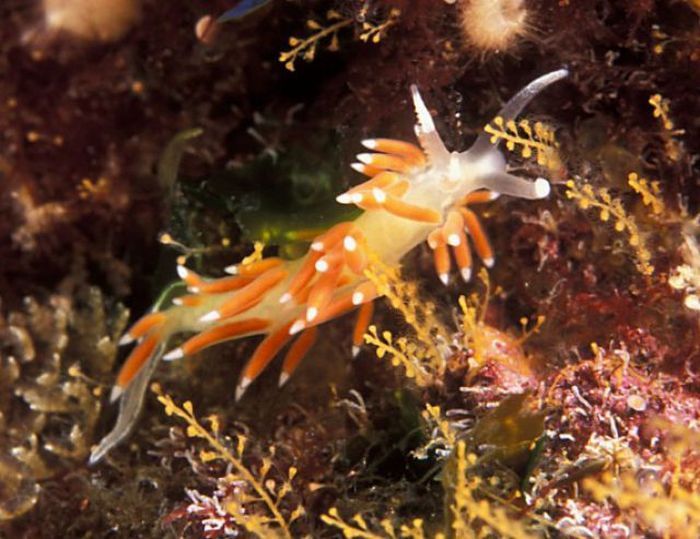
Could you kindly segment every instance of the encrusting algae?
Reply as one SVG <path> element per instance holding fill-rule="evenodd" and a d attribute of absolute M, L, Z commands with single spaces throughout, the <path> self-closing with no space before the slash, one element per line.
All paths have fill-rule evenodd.
<path fill-rule="evenodd" d="M 117 355 L 117 341 L 127 322 L 127 313 L 124 308 L 108 306 L 97 288 L 86 288 L 73 295 L 58 293 L 41 302 L 34 298 L 26 298 L 24 310 L 11 313 L 0 321 L 0 332 L 4 343 L 0 353 L 0 424 L 3 433 L 0 439 L 0 519 L 10 519 L 29 511 L 37 501 L 41 489 L 39 483 L 83 461 L 87 456 L 93 443 L 98 419 L 101 411 L 102 389 L 99 384 L 111 370 Z"/>

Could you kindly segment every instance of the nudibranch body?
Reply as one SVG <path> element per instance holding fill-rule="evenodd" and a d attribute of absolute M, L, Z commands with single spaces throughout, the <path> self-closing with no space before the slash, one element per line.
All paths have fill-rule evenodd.
<path fill-rule="evenodd" d="M 244 367 L 236 391 L 237 400 L 286 344 L 293 340 L 283 360 L 280 385 L 286 381 L 314 342 L 318 325 L 359 307 L 353 340 L 355 352 L 369 323 L 377 291 L 365 275 L 370 256 L 377 256 L 384 265 L 397 266 L 404 255 L 426 240 L 433 251 L 437 272 L 442 282 L 447 284 L 452 263 L 450 249 L 464 281 L 471 278 L 472 261 L 467 232 L 484 264 L 493 265 L 494 255 L 477 218 L 468 205 L 492 200 L 501 194 L 530 199 L 546 198 L 551 187 L 543 177 L 532 182 L 509 174 L 497 141 L 484 132 L 467 151 L 448 152 L 415 85 L 411 89 L 417 120 L 415 130 L 420 146 L 392 139 L 363 140 L 363 145 L 373 153 L 361 153 L 353 167 L 370 179 L 337 197 L 339 204 L 354 204 L 366 211 L 355 220 L 339 223 L 314 239 L 306 256 L 292 261 L 270 258 L 226 268 L 232 276 L 209 280 L 180 265 L 178 271 L 190 294 L 173 300 L 173 305 L 162 311 L 155 310 L 137 321 L 123 337 L 121 344 L 139 341 L 122 367 L 112 393 L 112 400 L 121 399 L 117 424 L 92 452 L 90 462 L 95 462 L 128 434 L 138 414 L 147 384 L 159 360 L 178 360 L 219 342 L 255 335 L 266 335 Z M 515 118 L 532 98 L 549 85 L 568 75 L 564 68 L 534 80 L 511 99 L 498 114 L 505 123 Z M 185 333 L 194 335 L 172 350 L 165 349 L 172 336 Z"/>

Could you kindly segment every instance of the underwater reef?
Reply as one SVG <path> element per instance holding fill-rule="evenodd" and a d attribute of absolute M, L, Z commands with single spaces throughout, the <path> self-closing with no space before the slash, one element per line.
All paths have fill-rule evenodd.
<path fill-rule="evenodd" d="M 700 4 L 695 0 L 8 0 L 0 3 L 0 538 L 223 538 L 227 537 L 402 538 L 700 538 Z"/>

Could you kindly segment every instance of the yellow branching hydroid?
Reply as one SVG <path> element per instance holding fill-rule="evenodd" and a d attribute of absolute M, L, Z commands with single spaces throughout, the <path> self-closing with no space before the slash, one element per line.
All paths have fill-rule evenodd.
<path fill-rule="evenodd" d="M 700 494 L 676 485 L 671 491 L 657 480 L 646 481 L 642 486 L 633 473 L 624 473 L 617 477 L 610 473 L 604 473 L 600 479 L 586 479 L 583 483 L 584 487 L 599 502 L 609 501 L 615 504 L 632 523 L 638 519 L 664 537 L 673 537 L 683 539 L 694 539 L 700 536 Z"/>
<path fill-rule="evenodd" d="M 686 132 L 682 129 L 676 129 L 673 121 L 670 116 L 670 107 L 669 100 L 664 98 L 661 94 L 655 94 L 650 97 L 648 103 L 653 107 L 653 116 L 659 119 L 664 129 L 663 135 L 665 146 L 666 154 L 672 161 L 676 161 L 680 158 L 682 150 L 681 144 L 673 137 L 677 135 L 682 135 Z"/>
<path fill-rule="evenodd" d="M 650 275 L 654 272 L 654 268 L 651 264 L 651 253 L 644 240 L 643 236 L 635 219 L 627 213 L 620 199 L 613 197 L 607 188 L 596 188 L 587 182 L 583 181 L 578 184 L 573 180 L 569 180 L 566 184 L 567 188 L 566 193 L 567 198 L 574 200 L 580 208 L 585 210 L 594 208 L 598 210 L 600 220 L 606 223 L 613 219 L 615 232 L 626 233 L 628 243 L 634 250 L 636 265 L 637 269 L 644 275 Z"/>
<path fill-rule="evenodd" d="M 339 31 L 354 24 L 356 18 L 350 17 L 345 17 L 335 10 L 329 10 L 326 14 L 327 25 L 324 25 L 313 19 L 307 19 L 306 26 L 315 33 L 306 38 L 290 37 L 288 42 L 292 49 L 280 53 L 279 61 L 284 63 L 286 70 L 295 71 L 295 61 L 300 57 L 307 62 L 313 61 L 320 43 L 327 38 L 331 38 L 326 49 L 330 51 L 337 51 L 341 47 L 338 35 Z M 364 42 L 379 43 L 386 33 L 388 29 L 398 21 L 400 14 L 400 10 L 392 8 L 386 20 L 376 25 L 366 20 L 362 24 L 362 30 L 357 37 Z"/>
<path fill-rule="evenodd" d="M 199 438 L 207 442 L 210 448 L 200 450 L 199 457 L 204 463 L 220 460 L 225 461 L 230 468 L 227 478 L 232 482 L 242 481 L 253 492 L 249 494 L 242 492 L 225 500 L 224 508 L 242 528 L 258 537 L 278 537 L 291 538 L 290 525 L 305 513 L 304 509 L 300 504 L 285 516 L 281 504 L 293 491 L 292 483 L 297 473 L 296 467 L 290 467 L 282 480 L 274 480 L 269 476 L 274 466 L 271 459 L 275 450 L 271 447 L 270 456 L 263 457 L 259 469 L 255 470 L 245 465 L 243 461 L 248 439 L 241 434 L 237 435 L 235 447 L 231 449 L 221 441 L 219 420 L 216 416 L 208 416 L 209 425 L 208 429 L 196 418 L 192 402 L 186 401 L 179 407 L 170 396 L 164 393 L 158 384 L 152 384 L 152 389 L 168 416 L 174 416 L 182 420 L 187 424 L 186 433 L 189 438 Z"/>
<path fill-rule="evenodd" d="M 447 342 L 447 332 L 435 316 L 435 307 L 431 302 L 420 300 L 416 285 L 401 278 L 398 270 L 380 262 L 378 257 L 370 254 L 371 264 L 364 274 L 375 286 L 379 295 L 385 297 L 394 309 L 400 313 L 405 321 L 415 331 L 415 339 L 400 338 L 396 342 L 397 348 L 393 346 L 390 332 L 383 332 L 380 338 L 376 328 L 365 336 L 365 341 L 376 346 L 378 355 L 392 352 L 392 360 L 407 367 L 406 374 L 422 385 L 428 382 L 427 376 L 438 379 L 445 370 L 446 365 L 445 360 L 437 345 L 438 342 Z"/>
<path fill-rule="evenodd" d="M 512 152 L 519 148 L 522 157 L 527 158 L 535 157 L 538 164 L 556 170 L 562 165 L 558 155 L 558 144 L 555 138 L 553 130 L 541 122 L 536 122 L 533 127 L 528 120 L 524 119 L 517 122 L 513 120 L 506 121 L 499 116 L 484 127 L 485 132 L 491 135 L 491 142 L 495 143 L 502 140 L 508 150 Z"/>
<path fill-rule="evenodd" d="M 450 537 L 465 539 L 474 539 L 486 537 L 498 537 L 514 539 L 535 539 L 523 523 L 510 517 L 505 508 L 498 506 L 479 494 L 483 484 L 481 477 L 474 475 L 470 471 L 477 461 L 476 455 L 467 453 L 465 441 L 458 441 L 455 446 L 443 470 L 443 484 L 445 488 L 446 515 L 447 519 L 443 526 L 443 531 L 429 533 L 426 529 L 426 523 L 421 519 L 414 519 L 408 524 L 396 525 L 389 519 L 383 519 L 373 528 L 359 512 L 348 520 L 342 517 L 338 509 L 334 507 L 321 517 L 323 522 L 340 530 L 346 539 L 395 539 L 400 538 L 423 539 L 443 539 Z"/>
<path fill-rule="evenodd" d="M 666 208 L 661 197 L 661 192 L 658 181 L 649 181 L 644 178 L 640 178 L 638 174 L 631 171 L 628 175 L 628 183 L 633 190 L 642 197 L 642 203 L 646 206 L 650 208 L 654 216 L 660 216 L 666 212 Z"/>

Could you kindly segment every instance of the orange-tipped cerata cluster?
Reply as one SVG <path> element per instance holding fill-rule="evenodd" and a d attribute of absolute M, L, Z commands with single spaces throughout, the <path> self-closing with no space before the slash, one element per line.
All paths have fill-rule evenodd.
<path fill-rule="evenodd" d="M 358 308 L 357 322 L 353 336 L 353 351 L 358 350 L 370 320 L 377 290 L 364 273 L 373 255 L 387 266 L 397 266 L 405 254 L 426 240 L 434 252 L 436 271 L 444 284 L 448 282 L 452 262 L 450 250 L 465 282 L 472 274 L 472 262 L 467 233 L 484 264 L 491 266 L 495 258 L 481 224 L 468 205 L 487 202 L 502 194 L 535 200 L 549 195 L 549 183 L 542 177 L 533 182 L 506 173 L 505 159 L 487 133 L 480 135 L 468 151 L 448 152 L 416 87 L 411 87 L 417 119 L 415 130 L 420 146 L 392 139 L 369 139 L 362 144 L 374 153 L 361 153 L 353 167 L 370 179 L 337 197 L 339 204 L 355 204 L 366 211 L 352 222 L 340 222 L 313 240 L 306 256 L 289 262 L 273 257 L 226 268 L 233 275 L 217 279 L 206 279 L 181 265 L 177 273 L 187 286 L 188 294 L 175 299 L 168 309 L 149 313 L 133 325 L 122 340 L 122 344 L 138 342 L 124 364 L 112 392 L 112 400 L 121 399 L 119 416 L 115 427 L 92 453 L 91 462 L 97 461 L 129 432 L 138 414 L 148 382 L 159 359 L 176 360 L 223 341 L 255 335 L 265 335 L 243 369 L 236 391 L 237 399 L 288 343 L 279 382 L 285 383 L 316 339 L 318 325 Z M 558 70 L 536 79 L 512 98 L 498 115 L 507 121 L 515 118 L 531 99 L 550 84 L 566 76 L 566 70 Z M 168 343 L 178 334 L 193 335 L 176 347 L 167 350 Z"/>

